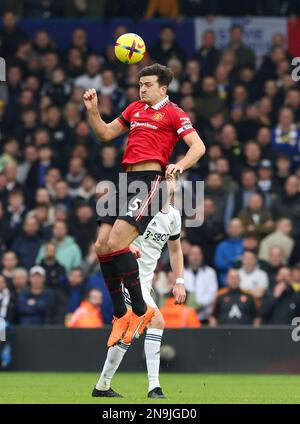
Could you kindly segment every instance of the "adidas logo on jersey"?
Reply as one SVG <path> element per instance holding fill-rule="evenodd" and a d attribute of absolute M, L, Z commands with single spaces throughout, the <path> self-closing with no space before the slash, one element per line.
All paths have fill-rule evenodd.
<path fill-rule="evenodd" d="M 134 116 L 135 117 L 139 117 L 140 116 L 139 111 L 135 113 Z"/>
<path fill-rule="evenodd" d="M 152 223 L 153 228 L 154 227 L 158 226 L 157 225 L 155 221 Z"/>

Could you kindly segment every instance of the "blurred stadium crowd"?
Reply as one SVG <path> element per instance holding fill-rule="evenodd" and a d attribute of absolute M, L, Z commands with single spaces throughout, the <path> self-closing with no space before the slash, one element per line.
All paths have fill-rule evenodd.
<path fill-rule="evenodd" d="M 91 132 L 86 119 L 82 97 L 85 89 L 94 88 L 98 91 L 101 114 L 107 122 L 113 120 L 129 103 L 138 99 L 137 75 L 140 67 L 155 61 L 172 67 L 174 78 L 169 89 L 170 98 L 188 112 L 195 127 L 207 146 L 207 156 L 179 179 L 182 186 L 187 181 L 205 180 L 204 223 L 201 227 L 182 229 L 182 244 L 185 261 L 185 280 L 188 296 L 187 305 L 175 305 L 169 297 L 174 278 L 169 265 L 168 252 L 163 253 L 154 282 L 156 300 L 162 307 L 168 327 L 199 327 L 199 321 L 214 326 L 220 324 L 290 324 L 294 316 L 300 315 L 300 86 L 292 78 L 291 59 L 282 34 L 274 34 L 271 49 L 257 69 L 254 52 L 243 42 L 243 29 L 237 25 L 231 28 L 229 45 L 221 51 L 215 48 L 215 32 L 207 31 L 193 57 L 187 57 L 177 41 L 172 26 L 163 26 L 156 42 L 140 65 L 127 66 L 116 61 L 111 44 L 99 55 L 92 51 L 85 31 L 79 27 L 73 32 L 71 45 L 67 51 L 60 51 L 45 30 L 39 30 L 31 40 L 18 26 L 16 14 L 8 10 L 3 16 L 3 26 L 0 32 L 0 55 L 7 60 L 7 82 L 0 85 L 0 315 L 12 324 L 66 324 L 71 327 L 100 327 L 111 322 L 112 308 L 93 248 L 96 231 L 96 183 L 102 180 L 116 181 L 126 137 L 111 143 L 100 145 Z M 178 143 L 173 159 L 175 163 L 185 151 L 184 143 Z M 38 2 L 24 0 L 23 4 L 58 5 L 62 2 Z M 115 37 L 127 31 L 126 26 L 116 28 Z M 272 1 L 273 5 L 285 3 Z"/>
<path fill-rule="evenodd" d="M 129 17 L 137 19 L 151 18 L 156 17 L 180 19 L 184 17 L 205 16 L 240 16 L 247 15 L 270 16 L 295 16 L 299 14 L 300 10 L 300 0 L 243 0 L 245 1 L 235 0 L 226 1 L 218 0 L 128 0 L 126 1 L 114 0 L 7 0 L 2 0 L 0 4 L 0 14 L 8 8 L 13 8 L 20 15 L 28 17 L 52 18 L 59 16 L 78 18 L 79 17 L 100 17 L 108 20 L 115 17 Z"/>

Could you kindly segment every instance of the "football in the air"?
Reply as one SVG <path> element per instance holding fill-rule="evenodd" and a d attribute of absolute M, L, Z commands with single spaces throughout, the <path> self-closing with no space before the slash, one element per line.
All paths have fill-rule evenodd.
<path fill-rule="evenodd" d="M 144 42 L 142 38 L 138 35 L 133 33 L 127 33 L 120 36 L 117 40 L 115 44 L 115 53 L 117 58 L 122 62 L 128 64 L 133 64 L 138 62 L 143 59 L 144 55 L 146 51 L 146 47 Z"/>

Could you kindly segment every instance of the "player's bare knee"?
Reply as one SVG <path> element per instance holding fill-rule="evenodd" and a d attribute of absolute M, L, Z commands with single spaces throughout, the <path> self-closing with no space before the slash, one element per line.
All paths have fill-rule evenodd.
<path fill-rule="evenodd" d="M 159 329 L 163 330 L 165 327 L 165 322 L 163 317 L 159 310 L 157 308 L 157 311 L 154 316 L 150 323 L 148 328 L 152 328 Z"/>
<path fill-rule="evenodd" d="M 109 248 L 105 239 L 98 238 L 95 243 L 95 250 L 97 254 L 98 255 L 102 255 L 108 253 L 109 253 Z"/>
<path fill-rule="evenodd" d="M 127 246 L 124 246 L 124 241 L 122 241 L 116 232 L 113 232 L 109 237 L 107 243 L 108 249 L 112 252 L 125 248 Z"/>

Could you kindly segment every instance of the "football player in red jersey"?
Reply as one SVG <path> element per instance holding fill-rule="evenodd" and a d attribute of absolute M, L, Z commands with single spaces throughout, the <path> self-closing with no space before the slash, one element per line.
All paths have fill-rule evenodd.
<path fill-rule="evenodd" d="M 109 141 L 129 131 L 129 137 L 122 163 L 125 168 L 128 186 L 132 181 L 143 181 L 148 189 L 145 193 L 134 194 L 128 193 L 125 208 L 127 212 L 120 214 L 125 205 L 120 205 L 117 214 L 113 216 L 100 216 L 98 220 L 100 225 L 95 247 L 104 277 L 112 298 L 114 309 L 113 329 L 108 341 L 108 347 L 116 344 L 122 339 L 124 343 L 130 343 L 133 338 L 141 334 L 154 315 L 154 309 L 144 302 L 139 281 L 138 264 L 129 247 L 138 236 L 144 232 L 147 226 L 155 214 L 150 206 L 154 198 L 158 196 L 160 183 L 165 175 L 180 173 L 194 165 L 205 154 L 205 146 L 197 133 L 194 129 L 187 114 L 175 104 L 169 101 L 167 90 L 173 76 L 170 69 L 159 64 L 155 64 L 144 68 L 139 72 L 140 101 L 131 103 L 120 116 L 110 123 L 105 123 L 101 118 L 99 111 L 97 94 L 95 89 L 87 90 L 84 94 L 83 98 L 90 124 L 95 134 L 100 141 Z M 169 158 L 179 138 L 183 138 L 189 148 L 186 154 L 178 163 L 168 165 Z M 121 283 L 129 290 L 133 311 L 127 310 L 122 294 Z M 116 195 L 120 197 L 118 189 Z"/>

